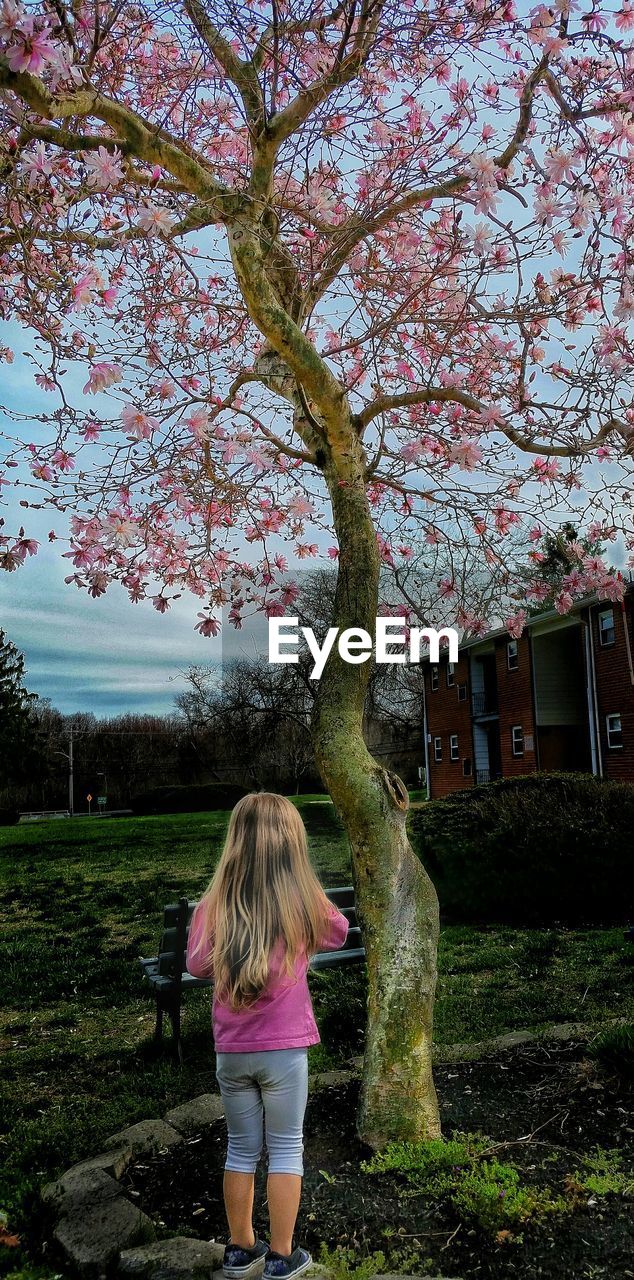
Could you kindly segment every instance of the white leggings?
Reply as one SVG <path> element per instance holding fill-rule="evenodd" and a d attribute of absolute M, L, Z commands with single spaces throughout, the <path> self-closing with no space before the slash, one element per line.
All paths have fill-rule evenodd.
<path fill-rule="evenodd" d="M 307 1048 L 290 1048 L 247 1053 L 216 1053 L 216 1075 L 223 1100 L 228 1131 L 228 1148 L 225 1170 L 255 1173 L 263 1144 L 263 1119 L 269 1160 L 268 1173 L 286 1173 L 303 1174 L 303 1124 L 308 1088 Z"/>

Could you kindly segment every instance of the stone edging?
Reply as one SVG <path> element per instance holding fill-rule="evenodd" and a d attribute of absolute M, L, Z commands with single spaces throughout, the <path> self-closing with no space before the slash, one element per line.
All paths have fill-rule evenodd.
<path fill-rule="evenodd" d="M 77 1164 L 42 1189 L 40 1196 L 56 1221 L 52 1234 L 76 1272 L 87 1280 L 104 1280 L 108 1277 L 135 1277 L 139 1280 L 211 1280 L 219 1275 L 225 1245 L 185 1236 L 156 1241 L 154 1224 L 123 1190 L 119 1181 L 126 1168 L 139 1156 L 157 1154 L 205 1130 L 224 1115 L 221 1097 L 214 1094 L 204 1094 L 167 1112 L 164 1118 L 141 1121 L 109 1137 L 100 1153 Z M 434 1061 L 438 1063 L 474 1060 L 498 1051 L 540 1041 L 588 1040 L 599 1028 L 577 1023 L 564 1023 L 539 1032 L 515 1032 L 477 1043 L 434 1046 Z M 357 1075 L 363 1059 L 353 1059 L 353 1069 L 317 1072 L 311 1079 L 311 1088 L 324 1088 L 344 1085 Z M 308 1280 L 329 1280 L 315 1268 L 307 1274 Z M 425 1278 L 383 1277 L 379 1280 L 421 1280 Z M 606 1025 L 620 1024 L 624 1019 L 611 1019 Z M 262 1269 L 256 1266 L 254 1276 Z"/>

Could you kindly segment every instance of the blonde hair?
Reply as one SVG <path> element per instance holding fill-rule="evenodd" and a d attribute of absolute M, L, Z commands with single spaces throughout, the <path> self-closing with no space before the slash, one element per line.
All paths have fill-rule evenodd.
<path fill-rule="evenodd" d="M 329 914 L 329 902 L 310 863 L 305 828 L 297 808 L 283 795 L 261 791 L 244 796 L 233 809 L 219 863 L 203 897 L 203 928 L 197 952 L 212 943 L 209 967 L 218 996 L 236 1010 L 247 1008 L 260 996 L 268 980 L 270 952 L 279 938 L 284 939 L 286 951 L 283 970 L 290 978 L 298 954 L 304 949 L 309 956 L 317 950 Z"/>

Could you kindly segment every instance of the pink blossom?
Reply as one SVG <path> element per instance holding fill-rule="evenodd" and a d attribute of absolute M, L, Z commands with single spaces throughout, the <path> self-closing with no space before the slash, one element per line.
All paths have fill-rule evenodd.
<path fill-rule="evenodd" d="M 138 225 L 150 236 L 168 236 L 176 221 L 165 209 L 152 205 L 146 205 L 140 211 L 138 217 Z"/>
<path fill-rule="evenodd" d="M 539 458 L 534 461 L 532 469 L 540 483 L 546 483 L 554 480 L 558 478 L 560 473 L 560 461 L 556 458 L 543 459 Z"/>
<path fill-rule="evenodd" d="M 83 153 L 83 158 L 87 173 L 87 185 L 95 190 L 105 190 L 118 185 L 124 179 L 124 172 L 122 166 L 123 157 L 121 151 L 116 147 L 111 151 L 101 144 L 95 152 Z"/>
<path fill-rule="evenodd" d="M 30 189 L 36 187 L 40 177 L 48 178 L 54 171 L 54 161 L 47 153 L 43 142 L 38 142 L 31 152 L 25 154 L 21 167 L 28 176 L 28 185 Z"/>
<path fill-rule="evenodd" d="M 193 410 L 189 417 L 184 420 L 185 425 L 189 427 L 193 435 L 200 441 L 204 441 L 209 439 L 209 432 L 210 422 L 208 408 L 201 406 Z"/>
<path fill-rule="evenodd" d="M 43 461 L 38 461 L 31 464 L 31 472 L 36 479 L 42 480 L 47 482 L 52 480 L 54 477 L 54 472 L 51 466 Z"/>
<path fill-rule="evenodd" d="M 194 630 L 206 637 L 213 637 L 217 636 L 220 630 L 220 621 L 203 613 L 198 613 L 199 622 L 194 625 Z"/>
<path fill-rule="evenodd" d="M 35 19 L 22 17 L 19 28 L 13 32 L 13 39 L 16 43 L 8 47 L 5 54 L 10 71 L 17 73 L 28 72 L 38 76 L 47 63 L 54 62 L 57 56 L 55 47 L 48 38 L 50 33 L 47 28 L 37 31 L 35 27 Z"/>
<path fill-rule="evenodd" d="M 75 466 L 75 460 L 72 454 L 58 447 L 51 457 L 51 463 L 63 473 L 73 470 Z"/>
<path fill-rule="evenodd" d="M 448 451 L 448 457 L 449 461 L 459 466 L 461 470 L 469 471 L 473 471 L 482 460 L 482 450 L 472 441 L 465 438 L 450 447 Z"/>
<path fill-rule="evenodd" d="M 327 550 L 328 557 L 332 560 L 337 560 L 339 556 L 339 548 L 335 546 L 330 546 Z"/>
<path fill-rule="evenodd" d="M 567 614 L 573 606 L 573 596 L 567 591 L 562 591 L 555 597 L 555 609 L 561 614 Z"/>
<path fill-rule="evenodd" d="M 156 418 L 148 416 L 133 406 L 127 404 L 122 411 L 121 417 L 128 435 L 140 441 L 151 438 L 153 432 L 159 428 L 160 424 Z"/>
<path fill-rule="evenodd" d="M 89 375 L 88 382 L 84 385 L 83 390 L 84 394 L 93 394 L 106 389 L 110 386 L 122 380 L 123 373 L 119 365 L 106 362 L 102 362 L 92 366 Z"/>
<path fill-rule="evenodd" d="M 36 540 L 23 538 L 19 540 L 13 549 L 23 561 L 27 555 L 32 556 L 36 555 L 40 544 Z"/>
<path fill-rule="evenodd" d="M 505 628 L 513 638 L 518 639 L 521 637 L 527 621 L 528 615 L 525 610 L 521 610 L 516 614 L 506 619 L 503 624 Z"/>

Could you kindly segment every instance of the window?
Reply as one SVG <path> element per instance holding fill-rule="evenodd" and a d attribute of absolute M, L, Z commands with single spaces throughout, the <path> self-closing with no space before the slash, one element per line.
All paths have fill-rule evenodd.
<path fill-rule="evenodd" d="M 600 611 L 598 615 L 599 641 L 601 647 L 608 647 L 615 644 L 615 635 L 614 612 L 611 608 Z"/>
<path fill-rule="evenodd" d="M 523 729 L 521 725 L 512 726 L 511 732 L 512 738 L 512 752 L 514 757 L 520 757 L 524 755 L 524 742 Z"/>
<path fill-rule="evenodd" d="M 453 687 L 455 678 L 454 663 L 449 662 L 446 669 L 446 681 L 447 687 Z"/>
<path fill-rule="evenodd" d="M 623 743 L 622 723 L 620 713 L 606 715 L 607 742 L 609 750 L 622 749 Z"/>
<path fill-rule="evenodd" d="M 431 666 L 431 690 L 434 691 L 438 689 L 439 683 L 439 675 L 438 666 Z"/>
<path fill-rule="evenodd" d="M 471 758 L 463 758 L 463 776 L 468 777 L 472 776 L 472 762 Z"/>
<path fill-rule="evenodd" d="M 513 639 L 507 642 L 507 666 L 509 671 L 513 671 L 518 669 L 518 644 L 517 640 Z"/>
<path fill-rule="evenodd" d="M 458 738 L 458 734 L 450 734 L 450 757 L 451 761 L 456 761 L 459 759 Z"/>
<path fill-rule="evenodd" d="M 437 763 L 442 761 L 442 737 L 434 737 L 434 758 Z"/>
<path fill-rule="evenodd" d="M 458 684 L 457 688 L 458 692 L 458 700 L 461 702 L 465 702 L 467 699 L 467 688 L 466 681 L 462 683 Z"/>

